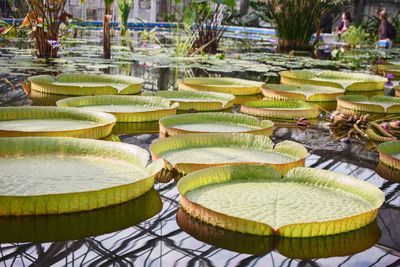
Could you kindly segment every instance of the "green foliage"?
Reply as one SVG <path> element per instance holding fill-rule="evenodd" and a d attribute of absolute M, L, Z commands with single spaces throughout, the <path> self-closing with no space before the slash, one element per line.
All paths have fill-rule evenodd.
<path fill-rule="evenodd" d="M 106 14 L 110 14 L 112 3 L 115 1 L 113 0 L 104 0 L 105 5 L 106 9 Z"/>
<path fill-rule="evenodd" d="M 120 20 L 121 26 L 121 35 L 124 36 L 128 28 L 128 19 L 130 11 L 132 7 L 133 1 L 131 0 L 117 0 L 117 4 L 119 12 L 118 12 Z"/>
<path fill-rule="evenodd" d="M 342 39 L 348 44 L 349 44 L 352 49 L 356 47 L 358 47 L 366 43 L 367 39 L 369 35 L 364 29 L 362 26 L 355 26 L 351 25 L 347 30 L 347 31 L 342 34 Z"/>
<path fill-rule="evenodd" d="M 225 30 L 225 27 L 219 25 L 221 12 L 226 8 L 232 8 L 236 5 L 234 0 L 217 0 L 199 1 L 191 0 L 184 8 L 183 17 L 182 21 L 185 29 L 194 32 L 189 34 L 192 37 L 196 39 L 188 38 L 192 46 L 192 50 L 199 50 L 203 52 L 213 54 L 217 53 L 220 40 Z M 175 0 L 178 4 L 180 0 Z"/>
<path fill-rule="evenodd" d="M 309 41 L 313 33 L 317 32 L 318 34 L 319 28 L 320 18 L 325 14 L 329 12 L 337 12 L 341 6 L 342 6 L 350 1 L 344 0 L 327 1 L 323 0 L 269 0 L 266 3 L 268 17 L 271 17 L 278 31 L 279 42 L 278 44 L 280 50 L 288 51 L 293 50 L 309 50 L 310 48 Z"/>

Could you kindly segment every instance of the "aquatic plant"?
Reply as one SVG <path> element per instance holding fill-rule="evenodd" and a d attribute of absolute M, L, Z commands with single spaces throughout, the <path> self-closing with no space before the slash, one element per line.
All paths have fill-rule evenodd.
<path fill-rule="evenodd" d="M 332 87 L 321 86 L 305 85 L 298 86 L 292 85 L 270 84 L 264 84 L 261 89 L 262 94 L 269 99 L 278 100 L 297 100 L 315 102 L 323 102 L 336 101 L 336 97 L 344 94 L 345 90 Z"/>
<path fill-rule="evenodd" d="M 160 97 L 152 96 L 133 96 L 111 95 L 97 95 L 99 96 L 94 96 L 72 97 L 57 101 L 57 106 L 81 108 L 87 110 L 101 111 L 109 113 L 115 116 L 118 122 L 142 122 L 157 121 L 164 116 L 175 115 L 179 104 Z"/>
<path fill-rule="evenodd" d="M 209 91 L 221 93 L 226 93 L 236 95 L 252 95 L 259 94 L 263 82 L 235 78 L 225 77 L 192 77 L 190 78 L 185 78 L 178 81 L 179 90 Z"/>
<path fill-rule="evenodd" d="M 296 100 L 288 100 L 284 101 L 280 100 L 261 100 L 259 101 L 250 101 L 243 104 L 240 108 L 240 112 L 250 115 L 269 118 L 273 119 L 282 120 L 306 119 L 310 119 L 317 118 L 320 113 L 316 105 L 307 102 Z"/>
<path fill-rule="evenodd" d="M 220 24 L 220 18 L 222 10 L 226 7 L 235 7 L 235 0 L 204 0 L 200 1 L 190 0 L 187 5 L 185 5 L 183 17 L 184 24 L 192 25 L 192 31 L 196 32 L 191 36 L 195 37 L 192 43 L 191 49 L 203 51 L 204 53 L 215 54 L 218 52 L 219 43 L 226 28 Z M 178 4 L 180 0 L 175 0 Z"/>
<path fill-rule="evenodd" d="M 364 29 L 362 26 L 356 26 L 352 25 L 341 36 L 344 41 L 345 42 L 350 45 L 351 50 L 352 49 L 358 47 L 366 43 L 367 39 L 369 35 Z"/>
<path fill-rule="evenodd" d="M 20 137 L 16 138 L 0 138 L 0 151 L 2 158 L 0 165 L 1 172 L 9 174 L 0 178 L 3 185 L 0 190 L 0 216 L 16 216 L 57 214 L 84 211 L 105 207 L 125 202 L 138 197 L 150 190 L 153 186 L 155 175 L 162 169 L 163 163 L 158 161 L 148 165 L 149 153 L 144 149 L 137 146 L 120 143 L 85 139 L 50 137 Z M 26 183 L 27 176 L 30 182 Z M 90 179 L 87 178 L 90 172 Z"/>
<path fill-rule="evenodd" d="M 123 36 L 125 36 L 126 32 L 128 29 L 128 20 L 129 14 L 132 8 L 132 0 L 117 0 L 118 12 L 120 20 L 121 34 Z"/>
<path fill-rule="evenodd" d="M 326 70 L 319 72 L 312 71 L 306 70 L 293 70 L 291 71 L 283 71 L 279 73 L 281 77 L 281 83 L 289 85 L 297 85 L 299 86 L 307 84 L 309 85 L 326 86 L 339 88 L 348 91 L 374 91 L 383 90 L 387 79 L 383 77 L 377 75 L 373 75 L 364 73 L 348 72 Z"/>
<path fill-rule="evenodd" d="M 60 42 L 60 27 L 67 22 L 68 18 L 72 16 L 65 11 L 65 7 L 67 0 L 45 0 L 43 1 L 26 1 L 29 8 L 29 11 L 19 28 L 29 28 L 29 31 L 31 39 L 34 44 L 36 55 L 40 58 L 56 58 L 61 45 Z"/>
<path fill-rule="evenodd" d="M 74 95 L 103 95 L 126 94 L 135 94 L 140 93 L 144 80 L 140 78 L 121 75 L 91 74 L 65 73 L 55 77 L 48 75 L 40 75 L 29 77 L 27 81 L 29 85 L 30 90 L 48 94 L 65 95 L 71 96 Z"/>
<path fill-rule="evenodd" d="M 112 115 L 100 112 L 96 112 L 65 108 L 25 106 L 27 107 L 6 107 L 0 108 L 0 137 L 12 137 L 35 136 L 64 137 L 87 138 L 98 139 L 106 137 L 111 133 L 112 129 L 116 122 L 116 118 Z"/>
<path fill-rule="evenodd" d="M 350 176 L 326 170 L 322 170 L 301 167 L 292 169 L 283 177 L 270 166 L 254 165 L 248 164 L 209 168 L 192 173 L 182 178 L 178 183 L 178 189 L 180 196 L 180 205 L 187 213 L 204 222 L 224 229 L 242 233 L 267 236 L 275 235 L 287 237 L 307 237 L 333 235 L 358 229 L 371 223 L 375 220 L 379 209 L 385 199 L 384 193 L 374 185 Z"/>
<path fill-rule="evenodd" d="M 180 103 L 179 104 L 178 110 L 193 111 L 211 111 L 226 110 L 232 108 L 235 100 L 235 96 L 230 94 L 201 91 L 158 91 L 154 93 L 154 95 L 169 99 L 171 101 Z"/>
<path fill-rule="evenodd" d="M 381 115 L 396 114 L 400 114 L 400 99 L 396 97 L 384 96 L 375 96 L 369 99 L 368 97 L 359 95 L 345 95 L 337 97 L 338 110 L 343 113 L 354 114 L 374 114 Z"/>
<path fill-rule="evenodd" d="M 150 145 L 150 149 L 153 159 L 164 158 L 166 169 L 173 169 L 183 173 L 188 173 L 213 166 L 219 166 L 254 163 L 272 166 L 283 174 L 287 173 L 291 168 L 304 166 L 305 159 L 308 155 L 307 149 L 301 144 L 291 141 L 284 141 L 274 145 L 271 140 L 267 136 L 244 133 L 197 133 L 195 134 L 186 134 L 157 140 Z"/>
<path fill-rule="evenodd" d="M 259 120 L 254 117 L 241 114 L 237 114 L 218 112 L 212 112 L 208 113 L 199 113 L 183 114 L 165 117 L 159 120 L 160 130 L 160 137 L 166 137 L 192 133 L 215 133 L 219 132 L 240 133 L 246 133 L 270 136 L 272 135 L 274 123 L 268 120 Z"/>
<path fill-rule="evenodd" d="M 372 120 L 371 114 L 359 115 L 347 112 L 343 113 L 336 111 L 331 114 L 331 123 L 330 128 L 335 138 L 344 141 L 351 139 L 349 138 L 366 139 L 378 143 L 392 141 L 400 139 L 400 117 L 396 116 L 390 116 L 386 118 L 376 120 Z"/>
<path fill-rule="evenodd" d="M 267 7 L 268 17 L 270 17 L 275 25 L 278 33 L 278 50 L 284 52 L 294 50 L 311 50 L 312 46 L 310 43 L 311 34 L 317 33 L 316 41 L 319 39 L 320 29 L 320 18 L 329 12 L 334 12 L 338 11 L 340 7 L 351 1 L 343 0 L 336 0 L 332 1 L 320 0 L 263 0 Z"/>

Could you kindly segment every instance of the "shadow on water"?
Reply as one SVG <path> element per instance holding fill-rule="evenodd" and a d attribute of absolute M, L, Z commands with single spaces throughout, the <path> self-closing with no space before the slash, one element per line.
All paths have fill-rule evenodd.
<path fill-rule="evenodd" d="M 229 231 L 211 226 L 192 217 L 180 208 L 177 213 L 177 222 L 181 229 L 195 238 L 199 240 L 215 246 L 240 253 L 262 255 L 267 254 L 272 250 L 276 250 L 281 254 L 290 258 L 306 260 L 310 259 L 336 257 L 356 254 L 365 250 L 371 247 L 377 243 L 381 236 L 381 232 L 376 221 L 360 229 L 346 233 L 329 236 L 306 238 L 287 238 L 275 236 L 259 236 L 240 233 Z"/>
<path fill-rule="evenodd" d="M 6 243 L 23 242 L 55 242 L 78 239 L 110 233 L 133 226 L 152 217 L 162 210 L 162 205 L 161 199 L 157 191 L 153 189 L 136 199 L 117 205 L 86 212 L 80 212 L 68 214 L 41 216 L 1 217 L 0 218 L 0 242 Z"/>

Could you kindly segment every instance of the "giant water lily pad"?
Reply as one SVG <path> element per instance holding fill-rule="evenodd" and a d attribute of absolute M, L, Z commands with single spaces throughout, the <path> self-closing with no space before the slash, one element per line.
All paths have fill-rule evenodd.
<path fill-rule="evenodd" d="M 178 110 L 182 110 L 213 111 L 217 111 L 232 108 L 235 98 L 235 96 L 231 94 L 208 92 L 186 91 L 158 91 L 154 93 L 157 96 L 169 99 L 171 101 L 180 103 Z"/>
<path fill-rule="evenodd" d="M 213 133 L 222 132 L 247 133 L 271 136 L 272 134 L 274 122 L 267 120 L 261 121 L 254 117 L 241 114 L 221 113 L 195 113 L 193 114 L 184 114 L 165 117 L 159 120 L 160 128 L 160 136 L 173 136 L 190 133 Z"/>
<path fill-rule="evenodd" d="M 400 97 L 400 85 L 398 85 L 394 87 L 395 92 L 395 96 Z"/>
<path fill-rule="evenodd" d="M 322 71 L 318 73 L 310 71 L 302 70 L 294 70 L 292 71 L 284 71 L 280 72 L 281 80 L 281 84 L 294 85 L 302 85 L 307 84 L 319 86 L 326 86 L 339 88 L 348 91 L 372 91 L 383 90 L 387 79 L 383 77 L 377 75 L 373 75 L 362 73 L 349 73 L 337 71 Z"/>
<path fill-rule="evenodd" d="M 400 141 L 394 141 L 390 142 L 386 142 L 379 145 L 378 148 L 379 153 L 380 157 L 380 162 L 391 168 L 400 172 Z"/>
<path fill-rule="evenodd" d="M 71 138 L 22 137 L 20 138 L 0 138 L 0 182 L 2 186 L 0 190 L 0 216 L 56 214 L 91 210 L 125 202 L 140 196 L 152 188 L 155 174 L 162 168 L 162 162 L 158 161 L 146 167 L 150 154 L 145 150 L 137 146 L 113 142 Z"/>
<path fill-rule="evenodd" d="M 235 95 L 255 95 L 260 93 L 260 88 L 264 82 L 260 82 L 242 79 L 222 77 L 224 78 L 216 77 L 196 77 L 194 78 L 186 78 L 178 81 L 179 90 L 187 90 L 206 91 L 210 91 L 223 93 L 227 93 Z"/>
<path fill-rule="evenodd" d="M 212 225 L 230 230 L 248 234 L 261 235 L 274 235 L 290 237 L 306 237 L 330 235 L 351 231 L 367 225 L 375 220 L 379 208 L 384 202 L 384 193 L 373 185 L 350 176 L 323 170 L 308 168 L 296 168 L 290 171 L 283 177 L 270 166 L 252 165 L 237 165 L 211 168 L 190 174 L 182 178 L 178 183 L 181 207 L 192 216 Z"/>
<path fill-rule="evenodd" d="M 161 198 L 156 190 L 152 189 L 136 199 L 124 203 L 90 211 L 64 214 L 25 216 L 16 217 L 12 216 L 0 216 L 0 242 L 4 243 L 23 242 L 56 242 L 81 239 L 93 236 L 97 236 L 128 228 L 148 219 L 154 216 L 161 210 L 162 206 Z"/>
<path fill-rule="evenodd" d="M 320 113 L 318 109 L 315 105 L 303 101 L 289 100 L 291 101 L 275 100 L 264 100 L 260 101 L 251 101 L 241 105 L 240 112 L 250 115 L 270 118 L 288 120 L 299 118 L 301 117 L 310 119 L 318 117 Z"/>
<path fill-rule="evenodd" d="M 298 143 L 290 141 L 284 141 L 275 145 L 272 142 L 269 138 L 265 136 L 240 133 L 205 133 L 201 134 L 188 134 L 157 140 L 150 145 L 150 150 L 154 159 L 163 158 L 167 169 L 174 169 L 182 173 L 189 173 L 194 171 L 212 166 L 231 165 L 243 163 L 256 163 L 274 166 L 279 172 L 285 173 L 289 170 L 294 167 L 304 166 L 305 159 L 308 155 L 306 148 Z"/>
<path fill-rule="evenodd" d="M 72 74 L 61 74 L 56 77 L 48 75 L 41 75 L 28 78 L 32 90 L 50 94 L 67 95 L 106 95 L 123 94 L 123 95 L 140 93 L 144 80 L 140 78 L 120 75 L 92 74 L 81 74 L 76 73 Z"/>
<path fill-rule="evenodd" d="M 380 65 L 375 65 L 373 66 L 373 70 L 378 74 L 383 75 L 385 76 L 389 74 L 393 75 L 395 79 L 399 79 L 400 77 L 400 65 L 388 64 L 378 64 Z"/>
<path fill-rule="evenodd" d="M 101 111 L 112 114 L 116 117 L 118 122 L 141 122 L 156 121 L 165 116 L 177 114 L 175 113 L 179 105 L 178 103 L 173 103 L 166 99 L 160 97 L 148 96 L 118 96 L 108 95 L 106 96 L 90 96 L 76 97 L 64 99 L 57 102 L 57 106 L 64 107 L 75 107 L 88 110 Z"/>
<path fill-rule="evenodd" d="M 332 87 L 305 85 L 298 86 L 294 85 L 272 84 L 264 84 L 261 89 L 263 95 L 268 98 L 274 100 L 296 100 L 318 102 L 323 102 L 336 101 L 336 97 L 344 94 L 345 90 Z"/>
<path fill-rule="evenodd" d="M 296 238 L 273 236 L 265 236 L 245 234 L 227 230 L 210 225 L 192 217 L 181 209 L 179 209 L 176 217 L 177 222 L 181 229 L 195 238 L 203 242 L 225 249 L 240 253 L 260 255 L 266 255 L 275 248 L 281 254 L 293 259 L 311 260 L 309 259 L 336 257 L 356 254 L 370 248 L 378 242 L 381 236 L 381 232 L 376 221 L 360 229 L 340 234 L 325 236 L 302 238 Z"/>
<path fill-rule="evenodd" d="M 340 111 L 344 113 L 354 113 L 363 114 L 368 113 L 391 114 L 400 114 L 400 98 L 385 96 L 375 96 L 369 99 L 369 98 L 365 96 L 351 95 L 347 95 L 345 96 L 341 96 L 337 98 L 338 107 L 336 108 Z"/>
<path fill-rule="evenodd" d="M 111 132 L 116 120 L 114 116 L 101 112 L 86 111 L 72 108 L 42 107 L 30 107 L 6 107 L 0 108 L 0 137 L 42 136 L 50 136 L 54 137 L 58 136 L 71 137 L 99 139 L 108 136 Z"/>

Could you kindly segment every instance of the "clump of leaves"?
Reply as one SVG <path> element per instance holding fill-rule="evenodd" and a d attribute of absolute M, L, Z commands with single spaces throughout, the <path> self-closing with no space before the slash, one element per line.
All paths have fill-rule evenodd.
<path fill-rule="evenodd" d="M 31 38 L 34 44 L 37 57 L 42 58 L 55 58 L 61 45 L 60 40 L 60 29 L 72 16 L 65 11 L 65 7 L 67 0 L 45 0 L 41 1 L 36 0 L 32 1 L 26 1 L 29 7 L 29 11 L 27 15 L 20 26 L 20 28 L 29 28 Z"/>
<path fill-rule="evenodd" d="M 317 33 L 316 41 L 319 39 L 320 29 L 320 18 L 329 12 L 334 13 L 338 12 L 342 6 L 350 2 L 349 0 L 335 0 L 331 1 L 323 0 L 263 0 L 267 7 L 268 17 L 270 17 L 275 25 L 278 32 L 279 41 L 278 44 L 278 48 L 280 51 L 303 50 L 312 50 L 309 41 L 313 33 Z"/>
<path fill-rule="evenodd" d="M 349 44 L 352 49 L 360 46 L 366 43 L 367 39 L 369 35 L 364 29 L 362 26 L 358 26 L 351 25 L 347 30 L 347 31 L 342 34 L 342 39 L 348 44 Z"/>
<path fill-rule="evenodd" d="M 220 17 L 223 13 L 224 8 L 231 8 L 235 6 L 235 0 L 204 0 L 200 1 L 192 0 L 184 7 L 183 22 L 184 25 L 191 25 L 193 33 L 191 36 L 195 39 L 191 42 L 192 50 L 200 50 L 209 54 L 217 54 L 219 43 L 226 29 L 221 23 L 222 18 Z M 175 0 L 178 4 L 180 0 Z"/>
<path fill-rule="evenodd" d="M 362 139 L 362 138 L 376 142 L 383 142 L 392 141 L 400 139 L 400 118 L 396 117 L 386 118 L 378 120 L 370 121 L 370 115 L 368 114 L 359 116 L 355 114 L 344 114 L 336 111 L 331 114 L 331 131 L 336 138 L 342 140 L 347 140 L 351 138 Z"/>
<path fill-rule="evenodd" d="M 118 0 L 117 2 L 119 18 L 120 18 L 121 35 L 124 37 L 128 29 L 128 20 L 130 11 L 132 8 L 133 1 L 131 0 Z"/>
<path fill-rule="evenodd" d="M 344 114 L 336 111 L 331 114 L 330 120 L 331 118 L 331 124 L 330 128 L 332 133 L 336 139 L 343 140 L 348 139 L 353 137 L 359 139 L 362 137 L 367 137 L 365 131 L 368 127 L 369 119 L 370 115 L 365 115 L 359 116 L 355 114 Z"/>

